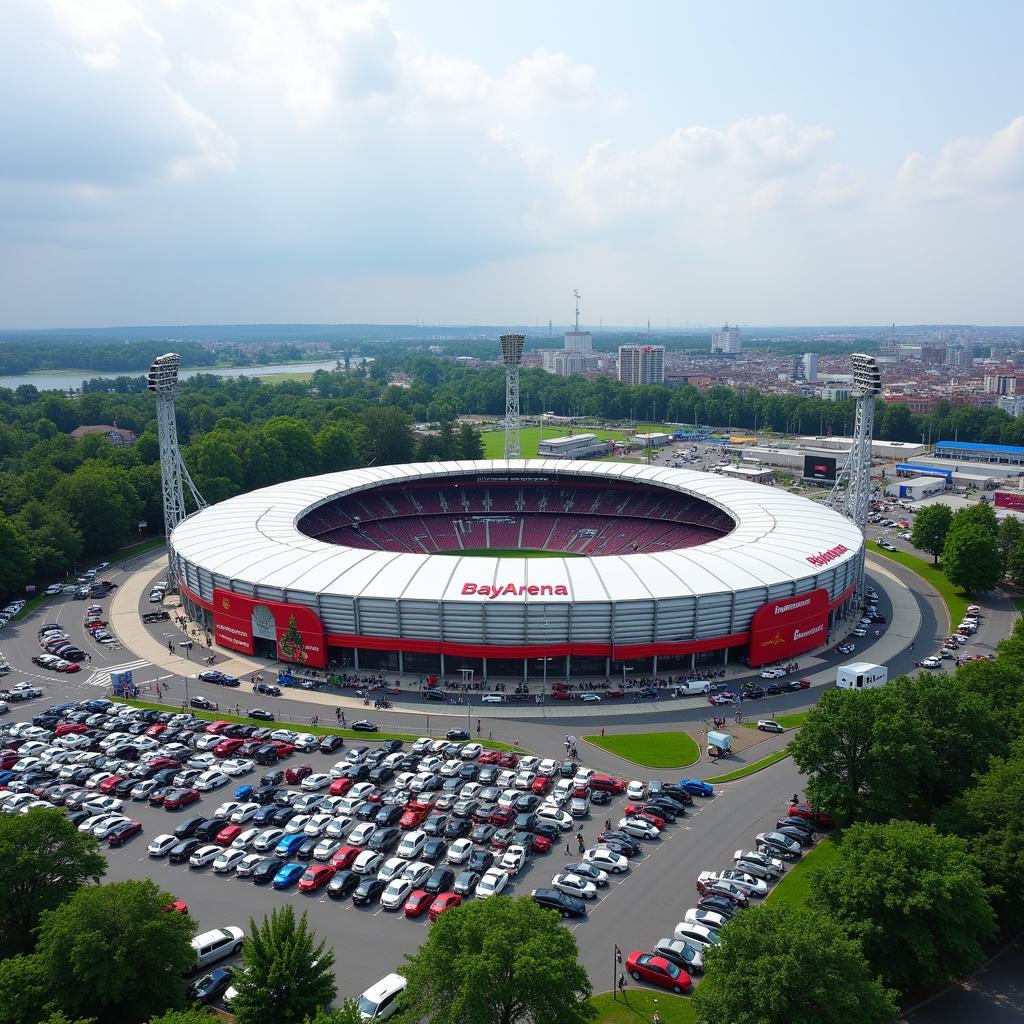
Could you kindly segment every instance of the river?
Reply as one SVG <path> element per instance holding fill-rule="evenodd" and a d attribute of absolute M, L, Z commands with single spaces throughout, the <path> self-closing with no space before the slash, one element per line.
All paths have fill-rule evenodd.
<path fill-rule="evenodd" d="M 23 384 L 30 384 L 41 390 L 54 390 L 63 391 L 79 389 L 86 379 L 114 379 L 119 376 L 135 376 L 144 375 L 137 371 L 119 373 L 92 371 L 49 372 L 21 374 L 12 376 L 0 376 L 0 387 L 14 389 Z M 248 376 L 258 377 L 284 373 L 296 373 L 334 369 L 337 364 L 335 358 L 325 361 L 245 367 L 181 369 L 179 378 L 184 380 L 199 374 L 208 374 L 227 377 Z"/>

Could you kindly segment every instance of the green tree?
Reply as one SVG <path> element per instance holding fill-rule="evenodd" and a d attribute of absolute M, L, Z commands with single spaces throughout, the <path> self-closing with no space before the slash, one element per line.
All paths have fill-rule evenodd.
<path fill-rule="evenodd" d="M 297 1024 L 331 1003 L 337 991 L 333 973 L 334 953 L 323 940 L 319 941 L 308 923 L 306 912 L 297 922 L 291 903 L 276 909 L 258 925 L 250 919 L 249 937 L 244 941 L 243 952 L 246 970 L 237 972 L 234 984 L 238 994 L 232 999 L 232 1010 L 240 1024 Z"/>
<path fill-rule="evenodd" d="M 824 1019 L 836 1024 L 885 1024 L 896 1020 L 897 1007 L 894 995 L 873 976 L 860 946 L 827 914 L 783 904 L 769 903 L 741 914 L 724 929 L 722 947 L 705 949 L 705 974 L 692 999 L 698 1024 L 817 1024 Z"/>
<path fill-rule="evenodd" d="M 343 422 L 332 421 L 324 424 L 316 436 L 316 445 L 320 461 L 321 472 L 334 472 L 354 468 L 357 464 L 357 456 L 351 428 Z"/>
<path fill-rule="evenodd" d="M 951 528 L 944 547 L 942 557 L 943 571 L 950 582 L 971 594 L 992 590 L 998 584 L 1001 574 L 1000 556 L 997 542 L 993 533 L 980 524 L 971 522 L 958 528 Z"/>
<path fill-rule="evenodd" d="M 149 1019 L 148 1024 L 213 1024 L 217 1020 L 209 1009 L 199 1005 L 189 1008 L 168 1010 L 158 1016 L 154 1016 Z"/>
<path fill-rule="evenodd" d="M 492 897 L 483 901 L 474 901 L 442 915 L 432 927 L 427 938 L 415 953 L 407 955 L 404 973 L 408 981 L 400 1020 L 412 1022 L 424 1020 L 432 1024 L 512 1024 L 525 1020 L 543 1021 L 547 1024 L 581 1024 L 595 1015 L 586 1000 L 592 992 L 589 978 L 579 962 L 575 938 L 560 923 L 557 913 L 541 908 L 529 898 Z"/>
<path fill-rule="evenodd" d="M 45 981 L 38 958 L 34 956 L 16 955 L 0 959 L 0 1024 L 34 1024 L 41 1019 L 45 1012 L 44 1006 L 47 994 Z"/>
<path fill-rule="evenodd" d="M 867 818 L 884 820 L 912 805 L 929 768 L 931 755 L 924 729 L 894 691 L 886 687 L 869 691 L 825 690 L 789 746 L 796 764 L 808 778 L 806 787 L 809 798 L 823 809 L 845 819 Z"/>
<path fill-rule="evenodd" d="M 363 1024 L 364 1020 L 358 1002 L 353 999 L 345 999 L 341 1007 L 334 1009 L 321 1008 L 312 1016 L 305 1019 L 303 1024 Z"/>
<path fill-rule="evenodd" d="M 416 447 L 408 416 L 399 409 L 383 407 L 368 410 L 361 416 L 357 445 L 358 454 L 363 465 L 383 465 L 398 464 L 412 461 Z"/>
<path fill-rule="evenodd" d="M 1009 515 L 998 524 L 998 540 L 1003 578 L 1007 576 L 1010 570 L 1010 556 L 1014 548 L 1024 542 L 1024 523 L 1014 515 Z"/>
<path fill-rule="evenodd" d="M 845 831 L 835 861 L 810 875 L 810 906 L 833 915 L 862 946 L 869 962 L 885 983 L 905 991 L 916 986 L 940 984 L 967 973 L 984 959 L 984 945 L 997 934 L 996 920 L 981 873 L 974 863 L 967 843 L 960 837 L 941 835 L 932 826 L 894 819 L 884 824 L 856 824 Z"/>
<path fill-rule="evenodd" d="M 0 512 L 0 596 L 7 597 L 20 593 L 31 578 L 32 560 L 27 540 L 14 522 L 4 514 Z"/>
<path fill-rule="evenodd" d="M 62 575 L 76 563 L 83 551 L 83 539 L 62 510 L 33 499 L 25 504 L 16 517 L 16 522 L 30 548 L 36 578 L 52 578 Z"/>
<path fill-rule="evenodd" d="M 54 489 L 54 499 L 63 507 L 85 542 L 86 553 L 113 552 L 127 543 L 137 532 L 136 525 L 140 503 L 129 481 L 127 471 L 115 469 L 93 462 L 82 466 L 60 481 Z"/>
<path fill-rule="evenodd" d="M 484 458 L 484 447 L 481 435 L 470 422 L 464 422 L 460 425 L 458 433 L 459 458 L 466 460 L 475 460 Z"/>
<path fill-rule="evenodd" d="M 1008 552 L 1003 566 L 1004 570 L 1004 576 L 1008 577 L 1011 582 L 1018 586 L 1024 586 L 1024 538 L 1016 542 Z"/>
<path fill-rule="evenodd" d="M 986 530 L 994 539 L 998 539 L 999 531 L 999 525 L 992 503 L 985 501 L 980 501 L 975 504 L 960 509 L 953 515 L 950 528 L 953 533 L 970 525 L 979 526 Z"/>
<path fill-rule="evenodd" d="M 4 955 L 31 950 L 33 943 L 33 932 L 43 912 L 55 908 L 68 899 L 84 884 L 100 880 L 107 865 L 92 835 L 80 833 L 60 810 L 40 808 L 25 814 L 0 816 L 0 950 Z"/>
<path fill-rule="evenodd" d="M 53 1005 L 71 1015 L 90 1012 L 103 1024 L 142 1020 L 167 1009 L 180 1007 L 185 1000 L 180 978 L 195 966 L 195 954 L 191 944 L 196 922 L 188 915 L 166 913 L 164 908 L 172 897 L 148 879 L 82 887 L 56 909 L 44 911 L 39 924 L 37 954 Z"/>
<path fill-rule="evenodd" d="M 911 542 L 915 548 L 933 554 L 933 562 L 937 563 L 939 555 L 942 553 L 953 516 L 952 510 L 945 504 L 935 504 L 921 509 L 914 516 Z"/>

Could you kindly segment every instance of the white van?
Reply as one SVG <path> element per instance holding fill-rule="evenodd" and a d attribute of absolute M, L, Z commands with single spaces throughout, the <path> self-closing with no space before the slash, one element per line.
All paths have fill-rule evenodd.
<path fill-rule="evenodd" d="M 396 974 L 390 974 L 369 988 L 359 997 L 358 1002 L 359 1009 L 364 1020 L 383 1020 L 392 1016 L 398 1008 L 398 996 L 407 988 L 407 981 L 403 976 Z"/>
<path fill-rule="evenodd" d="M 234 954 L 241 950 L 244 938 L 244 933 L 242 929 L 236 926 L 229 926 L 201 933 L 192 940 L 192 945 L 196 953 L 196 964 L 194 969 L 198 970 Z"/>

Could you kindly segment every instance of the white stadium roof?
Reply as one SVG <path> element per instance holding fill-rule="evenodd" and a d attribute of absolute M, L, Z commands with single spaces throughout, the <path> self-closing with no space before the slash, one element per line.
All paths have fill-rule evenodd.
<path fill-rule="evenodd" d="M 860 555 L 861 533 L 851 522 L 830 509 L 782 490 L 718 475 L 629 463 L 535 459 L 531 460 L 428 463 L 360 469 L 295 480 L 237 496 L 190 516 L 173 531 L 171 542 L 176 554 L 217 576 L 284 591 L 409 600 L 479 603 L 479 598 L 463 597 L 463 584 L 515 586 L 516 592 L 493 598 L 494 603 L 540 603 L 647 600 L 771 587 L 806 578 Z M 727 511 L 737 524 L 729 534 L 698 546 L 671 551 L 600 557 L 528 558 L 414 554 L 362 549 L 323 542 L 300 533 L 296 523 L 314 507 L 365 488 L 426 478 L 489 474 L 557 478 L 615 479 L 650 484 L 697 497 Z M 548 584 L 567 587 L 566 596 L 530 596 L 518 587 Z"/>

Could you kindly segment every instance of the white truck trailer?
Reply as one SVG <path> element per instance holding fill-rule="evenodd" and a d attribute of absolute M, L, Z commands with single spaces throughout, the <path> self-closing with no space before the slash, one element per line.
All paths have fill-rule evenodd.
<path fill-rule="evenodd" d="M 865 662 L 854 662 L 837 668 L 836 686 L 841 689 L 860 690 L 871 689 L 883 686 L 887 681 L 887 667 Z"/>

